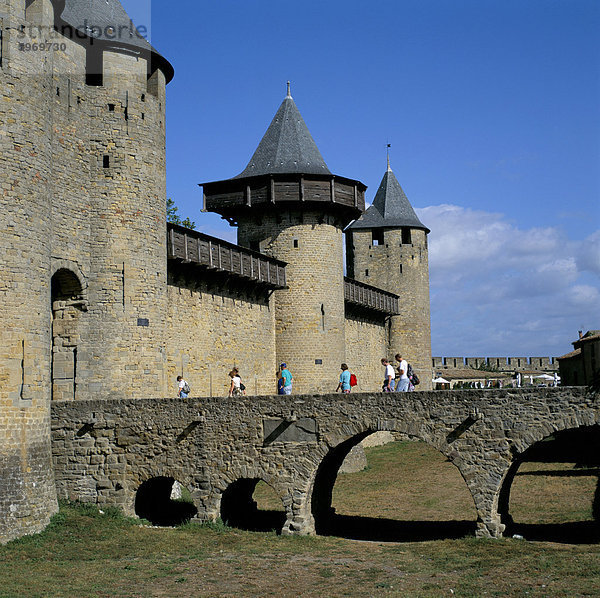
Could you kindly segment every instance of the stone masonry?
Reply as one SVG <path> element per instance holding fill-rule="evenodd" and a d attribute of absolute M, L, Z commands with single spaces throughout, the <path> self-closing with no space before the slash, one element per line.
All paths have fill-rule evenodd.
<path fill-rule="evenodd" d="M 285 262 L 285 283 L 275 287 L 217 267 L 180 262 L 167 252 L 165 134 L 166 86 L 173 76 L 173 67 L 145 40 L 131 33 L 115 39 L 115 28 L 129 30 L 131 23 L 119 1 L 0 0 L 0 299 L 0 543 L 43 529 L 57 508 L 50 447 L 50 408 L 91 400 L 128 406 L 120 401 L 176 396 L 175 379 L 179 373 L 190 381 L 193 396 L 225 396 L 230 368 L 238 367 L 249 394 L 264 395 L 276 392 L 276 368 L 285 360 L 294 375 L 295 392 L 322 393 L 335 389 L 342 361 L 358 376 L 360 391 L 376 391 L 380 386 L 382 352 L 397 350 L 397 344 L 415 347 L 415 364 L 426 386 L 429 378 L 419 356 L 427 352 L 429 328 L 389 317 L 394 309 L 369 306 L 357 310 L 346 301 L 343 256 L 343 229 L 364 210 L 364 184 L 329 172 L 288 91 L 280 115 L 243 175 L 223 182 L 226 187 L 236 180 L 238 196 L 223 194 L 216 202 L 231 224 L 239 227 L 239 245 Z M 403 304 L 429 315 L 425 243 L 423 239 L 413 281 L 419 280 L 418 292 L 401 280 L 381 282 L 389 297 L 406 294 Z M 118 489 L 102 477 L 88 489 L 91 497 L 130 499 L 135 483 L 128 480 Z M 163 445 L 143 446 L 142 438 L 155 439 L 144 432 L 135 442 L 120 435 L 115 447 L 136 446 L 142 455 Z M 117 451 L 101 463 L 122 467 L 124 457 Z M 191 404 L 165 401 L 174 416 Z M 277 161 L 268 154 L 280 132 Z M 214 512 L 214 499 L 206 495 L 206 513 Z M 77 488 L 93 479 L 80 471 Z M 89 443 L 90 436 L 83 432 L 79 442 Z M 300 525 L 299 514 L 287 527 Z M 376 287 L 378 279 L 364 281 Z M 222 416 L 220 402 L 213 405 Z"/>
<path fill-rule="evenodd" d="M 120 507 L 127 513 L 134 514 L 136 493 L 143 483 L 158 477 L 171 477 L 190 490 L 201 520 L 213 520 L 221 515 L 221 496 L 232 487 L 246 488 L 250 496 L 239 496 L 239 505 L 249 502 L 254 485 L 241 483 L 263 480 L 278 494 L 287 515 L 283 533 L 313 534 L 321 519 L 328 517 L 332 489 L 341 463 L 352 448 L 370 434 L 379 431 L 399 432 L 424 441 L 444 454 L 458 469 L 472 495 L 478 518 L 478 536 L 499 537 L 505 528 L 501 518 L 510 514 L 498 512 L 498 500 L 512 463 L 528 448 L 557 431 L 600 424 L 600 401 L 582 388 L 526 389 L 359 394 L 344 398 L 340 395 L 277 397 L 249 397 L 237 400 L 220 399 L 83 401 L 54 403 L 52 413 L 52 440 L 58 497 Z"/>

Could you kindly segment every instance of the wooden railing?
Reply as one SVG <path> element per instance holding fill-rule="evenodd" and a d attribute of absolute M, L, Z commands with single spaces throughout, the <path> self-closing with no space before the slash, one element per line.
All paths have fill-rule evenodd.
<path fill-rule="evenodd" d="M 184 263 L 194 264 L 216 272 L 225 272 L 266 285 L 271 288 L 285 288 L 286 282 L 285 268 L 286 263 L 217 238 L 176 225 L 168 223 L 167 228 L 167 255 L 169 259 L 176 259 Z"/>
<path fill-rule="evenodd" d="M 399 313 L 399 297 L 396 295 L 346 277 L 344 278 L 345 283 L 344 296 L 347 303 L 391 315 L 395 315 Z"/>

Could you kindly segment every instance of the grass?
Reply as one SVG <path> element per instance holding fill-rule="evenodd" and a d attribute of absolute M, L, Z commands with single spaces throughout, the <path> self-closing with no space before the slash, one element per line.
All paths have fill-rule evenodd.
<path fill-rule="evenodd" d="M 63 504 L 44 534 L 20 539 L 0 548 L 0 597 L 119 597 L 123 598 L 197 596 L 402 596 L 417 597 L 462 596 L 600 596 L 600 544 L 572 544 L 509 539 L 481 540 L 470 537 L 430 541 L 362 542 L 336 537 L 288 537 L 230 529 L 221 522 L 202 526 L 192 523 L 176 528 L 158 529 L 144 526 L 112 509 L 103 509 L 103 515 L 93 506 Z M 334 506 L 341 516 L 406 521 L 434 522 L 475 520 L 473 503 L 456 468 L 422 443 L 395 443 L 368 449 L 369 468 L 361 473 L 340 475 L 334 491 Z M 592 470 L 577 468 L 572 464 L 529 463 L 523 466 L 513 485 L 510 510 L 516 521 L 525 524 L 544 523 L 551 525 L 590 520 L 598 478 Z M 279 502 L 267 485 L 259 485 L 254 496 L 264 509 L 280 508 Z"/>

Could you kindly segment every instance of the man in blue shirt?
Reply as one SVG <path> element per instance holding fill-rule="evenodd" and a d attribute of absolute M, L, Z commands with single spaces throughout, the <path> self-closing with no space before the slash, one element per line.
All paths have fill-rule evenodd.
<path fill-rule="evenodd" d="M 287 364 L 282 362 L 281 366 L 281 375 L 283 379 L 283 394 L 288 395 L 292 394 L 292 376 L 291 372 L 287 368 Z"/>
<path fill-rule="evenodd" d="M 341 389 L 342 393 L 350 393 L 351 389 L 350 380 L 351 375 L 348 369 L 348 365 L 342 362 L 341 367 L 342 372 L 341 372 L 338 386 L 336 391 Z"/>

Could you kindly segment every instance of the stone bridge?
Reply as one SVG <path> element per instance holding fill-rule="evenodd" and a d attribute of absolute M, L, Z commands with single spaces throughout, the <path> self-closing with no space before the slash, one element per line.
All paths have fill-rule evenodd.
<path fill-rule="evenodd" d="M 478 517 L 477 536 L 498 537 L 502 535 L 514 465 L 528 448 L 557 431 L 596 426 L 600 423 L 600 402 L 597 395 L 580 388 L 560 388 L 419 392 L 409 393 L 268 397 L 119 400 L 63 402 L 53 404 L 51 429 L 58 497 L 121 507 L 127 514 L 140 514 L 141 492 L 155 481 L 169 497 L 173 478 L 189 489 L 201 520 L 213 520 L 227 512 L 251 513 L 253 488 L 260 479 L 267 483 L 281 500 L 286 517 L 282 533 L 312 534 L 319 531 L 331 510 L 332 491 L 340 465 L 352 447 L 373 432 L 384 430 L 410 435 L 436 448 L 457 467 L 473 498 Z"/>

